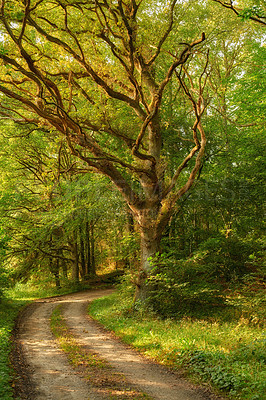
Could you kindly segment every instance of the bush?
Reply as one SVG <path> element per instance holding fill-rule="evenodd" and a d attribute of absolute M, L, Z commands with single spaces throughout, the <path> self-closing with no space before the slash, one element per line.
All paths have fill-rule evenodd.
<path fill-rule="evenodd" d="M 0 266 L 0 302 L 4 295 L 4 290 L 8 288 L 9 286 L 9 282 L 8 275 L 4 268 Z"/>
<path fill-rule="evenodd" d="M 254 240 L 245 240 L 233 235 L 232 235 L 227 238 L 220 234 L 219 236 L 213 237 L 200 244 L 198 251 L 195 253 L 194 258 L 196 257 L 200 263 L 206 266 L 210 274 L 209 278 L 215 279 L 226 282 L 241 280 L 244 275 L 251 272 L 251 270 L 256 270 L 259 266 L 260 260 L 261 244 Z M 257 264 L 253 261 L 256 260 Z"/>
<path fill-rule="evenodd" d="M 7 274 L 7 272 L 3 266 L 3 260 L 5 256 L 8 245 L 8 240 L 7 236 L 5 236 L 1 230 L 1 226 L 0 229 L 0 302 L 3 297 L 4 293 L 4 289 L 8 288 L 9 286 L 9 280 Z"/>
<path fill-rule="evenodd" d="M 199 246 L 198 250 L 187 259 L 178 259 L 173 255 L 158 254 L 152 261 L 154 267 L 148 279 L 149 293 L 149 299 L 148 304 L 156 312 L 165 317 L 177 315 L 192 314 L 196 316 L 200 314 L 214 312 L 217 307 L 225 305 L 225 290 L 233 283 L 245 283 L 249 277 L 253 274 L 253 286 L 255 281 L 258 288 L 260 280 L 261 282 L 260 271 L 261 258 L 260 251 L 260 244 L 253 241 L 245 241 L 233 235 L 227 238 L 224 236 L 220 235 L 208 239 Z"/>
<path fill-rule="evenodd" d="M 151 274 L 148 279 L 149 293 L 148 303 L 152 309 L 164 317 L 179 315 L 202 313 L 203 305 L 205 312 L 209 313 L 210 308 L 225 305 L 225 299 L 222 293 L 221 288 L 217 283 L 208 280 L 208 269 L 193 260 L 176 260 L 170 257 L 168 258 L 164 255 L 159 255 L 152 260 L 154 267 Z"/>

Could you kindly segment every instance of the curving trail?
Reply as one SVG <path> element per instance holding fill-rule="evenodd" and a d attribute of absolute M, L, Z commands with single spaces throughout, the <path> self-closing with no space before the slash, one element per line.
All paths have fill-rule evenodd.
<path fill-rule="evenodd" d="M 129 382 L 135 387 L 150 395 L 155 400 L 214 400 L 218 398 L 207 390 L 192 385 L 167 369 L 148 360 L 116 339 L 86 315 L 86 309 L 89 301 L 109 294 L 112 290 L 94 290 L 44 300 L 33 303 L 22 312 L 19 319 L 14 339 L 16 345 L 13 354 L 13 362 L 15 369 L 20 377 L 15 383 L 17 399 L 25 400 L 102 400 L 103 396 L 69 365 L 67 358 L 63 352 L 59 349 L 50 330 L 49 319 L 54 308 L 61 303 L 64 318 L 80 345 L 104 359 Z"/>

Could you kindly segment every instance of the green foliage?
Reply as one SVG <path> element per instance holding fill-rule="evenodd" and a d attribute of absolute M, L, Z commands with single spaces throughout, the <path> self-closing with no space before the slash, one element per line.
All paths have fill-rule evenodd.
<path fill-rule="evenodd" d="M 12 391 L 10 382 L 13 377 L 12 375 L 12 371 L 9 360 L 9 356 L 11 349 L 11 336 L 14 323 L 16 317 L 20 308 L 27 302 L 23 301 L 16 301 L 12 302 L 9 300 L 3 300 L 0 304 L 0 398 L 3 400 L 13 400 Z"/>
<path fill-rule="evenodd" d="M 9 287 L 10 283 L 8 272 L 4 266 L 3 267 L 3 262 L 8 246 L 9 239 L 8 238 L 0 228 L 0 303 L 1 301 L 2 296 L 3 298 L 4 290 Z"/>
<path fill-rule="evenodd" d="M 211 308 L 224 305 L 224 299 L 220 285 L 209 279 L 209 271 L 208 266 L 199 264 L 194 260 L 178 260 L 162 255 L 158 255 L 152 262 L 154 267 L 147 281 L 149 297 L 148 298 L 148 303 L 154 311 L 158 312 L 161 316 L 168 317 L 175 315 L 182 315 L 193 312 L 196 316 L 197 312 L 201 313 L 204 306 L 205 313 L 209 313 Z"/>
<path fill-rule="evenodd" d="M 155 1 L 143 1 L 127 21 L 133 33 L 131 44 L 122 38 L 129 37 L 125 23 L 129 9 L 123 4 L 126 13 L 122 17 L 112 2 L 99 13 L 97 7 L 76 6 L 75 2 L 64 2 L 63 7 L 58 3 L 40 2 L 29 11 L 36 24 L 22 23 L 26 4 L 15 0 L 2 6 L 5 19 L 0 23 L 4 38 L 0 46 L 2 87 L 16 92 L 15 99 L 3 95 L 0 112 L 2 117 L 0 165 L 2 190 L 0 204 L 0 218 L 11 233 L 9 273 L 15 279 L 28 279 L 39 274 L 45 280 L 55 275 L 55 264 L 60 271 L 59 278 L 65 282 L 62 271 L 65 266 L 70 277 L 70 266 L 75 256 L 72 244 L 77 244 L 80 265 L 82 249 L 88 241 L 88 224 L 93 225 L 96 263 L 100 268 L 121 262 L 130 267 L 139 262 L 137 234 L 126 232 L 126 219 L 120 196 L 116 196 L 106 178 L 92 177 L 89 166 L 108 175 L 111 170 L 107 165 L 109 161 L 118 173 L 110 176 L 123 194 L 129 183 L 143 206 L 148 185 L 141 186 L 145 172 L 138 172 L 146 163 L 132 155 L 133 144 L 138 136 L 145 117 L 144 113 L 157 102 L 152 100 L 155 90 L 165 78 L 170 66 L 184 48 L 184 42 L 190 43 L 205 32 L 206 40 L 193 50 L 184 70 L 179 68 L 165 87 L 158 112 L 158 131 L 153 139 L 162 138 L 162 156 L 156 161 L 155 176 L 149 184 L 158 181 L 158 187 L 164 192 L 184 158 L 190 153 L 193 146 L 191 132 L 194 121 L 189 102 L 181 88 L 178 76 L 184 76 L 184 82 L 192 83 L 191 93 L 196 96 L 206 86 L 198 101 L 209 105 L 201 121 L 208 138 L 205 161 L 200 170 L 205 179 L 198 179 L 195 192 L 181 204 L 183 210 L 179 217 L 172 219 L 169 235 L 164 237 L 165 253 L 177 248 L 179 252 L 177 268 L 173 258 L 154 279 L 161 288 L 174 287 L 166 292 L 181 304 L 211 304 L 213 298 L 219 299 L 220 284 L 247 273 L 247 259 L 251 253 L 242 242 L 250 230 L 255 230 L 254 237 L 260 235 L 261 229 L 259 221 L 263 213 L 261 187 L 264 181 L 261 154 L 261 136 L 263 131 L 265 71 L 262 67 L 266 49 L 262 44 L 263 35 L 257 24 L 244 24 L 232 13 L 214 2 L 177 2 L 171 21 L 169 4 L 160 4 Z M 262 12 L 263 1 L 240 1 L 243 19 Z M 195 270 L 192 254 L 196 252 L 196 267 L 202 270 L 205 263 L 206 273 L 195 272 L 205 279 L 199 284 L 191 279 L 192 273 L 183 279 L 177 270 Z M 190 159 L 176 186 L 176 194 L 186 181 L 193 167 Z M 142 151 L 146 154 L 156 146 L 148 144 L 152 133 L 146 134 L 150 128 L 144 132 Z M 25 72 L 29 66 L 23 57 L 27 52 L 39 73 L 36 82 L 33 71 Z M 64 139 L 58 135 L 58 127 L 68 123 L 71 135 Z M 219 232 L 232 232 L 242 239 L 234 241 L 231 237 L 226 241 L 219 236 Z M 25 51 L 19 51 L 12 38 L 22 35 L 18 41 Z M 166 208 L 171 202 L 158 196 L 158 205 L 165 203 Z M 73 138 L 71 155 L 65 143 Z M 27 100 L 24 105 L 18 104 L 18 94 Z M 43 105 L 36 98 L 37 90 L 41 94 Z M 178 278 L 167 272 L 167 267 L 174 270 Z M 53 89 L 47 90 L 48 75 Z M 90 68 L 81 62 L 81 58 L 89 62 Z M 83 140 L 86 135 L 92 139 L 90 143 Z M 76 22 L 83 20 L 82 31 Z M 44 79 L 41 91 L 40 84 L 41 74 Z M 37 114 L 32 113 L 35 107 L 40 107 Z M 80 130 L 72 136 L 74 126 Z M 5 57 L 8 50 L 10 66 Z M 37 20 L 43 23 L 36 29 Z M 27 108 L 30 100 L 34 106 Z M 154 90 L 150 88 L 154 78 Z M 57 92 L 61 100 L 55 99 Z"/>
<path fill-rule="evenodd" d="M 262 261 L 262 242 L 254 240 L 244 240 L 233 235 L 226 238 L 223 234 L 211 237 L 199 245 L 197 250 L 189 257 L 185 259 L 177 258 L 175 254 L 159 254 L 151 260 L 153 268 L 148 278 L 147 283 L 149 294 L 148 303 L 154 311 L 165 317 L 176 315 L 198 315 L 203 313 L 210 314 L 217 312 L 217 308 L 230 306 L 225 296 L 225 289 L 229 289 L 233 285 L 242 285 L 247 289 L 248 278 L 250 281 L 250 289 L 257 282 L 258 288 L 262 289 L 258 283 L 263 281 Z M 257 298 L 257 305 L 260 309 L 261 289 L 256 297 L 251 289 L 251 297 L 253 297 L 253 306 Z"/>
<path fill-rule="evenodd" d="M 239 280 L 249 269 L 249 261 L 255 254 L 259 254 L 262 249 L 261 244 L 256 241 L 252 240 L 251 241 L 245 240 L 234 235 L 229 235 L 229 237 L 225 237 L 224 235 L 219 235 L 221 236 L 212 237 L 199 245 L 199 248 L 194 257 L 195 261 L 198 260 L 202 265 L 206 265 L 208 271 L 212 279 L 217 279 L 217 281 L 222 281 L 229 282 L 233 280 Z"/>
<path fill-rule="evenodd" d="M 2 43 L 0 45 L 0 54 L 3 55 L 7 55 L 8 54 L 8 50 L 5 49 Z"/>
<path fill-rule="evenodd" d="M 10 284 L 10 278 L 8 273 L 6 269 L 4 269 L 0 264 L 0 302 L 1 304 L 1 300 L 4 295 L 4 290 L 8 288 Z"/>
<path fill-rule="evenodd" d="M 16 129 L 13 122 L 9 121 L 4 123 L 4 128 L 0 135 L 0 141 L 2 146 L 0 155 L 1 185 L 2 190 L 0 200 L 0 221 L 9 233 L 9 248 L 2 258 L 6 265 L 10 282 L 33 280 L 39 286 L 39 281 L 46 282 L 49 287 L 51 280 L 56 283 L 55 278 L 58 268 L 57 284 L 68 285 L 68 278 L 72 279 L 71 270 L 73 260 L 78 256 L 80 270 L 81 258 L 81 246 L 87 267 L 91 266 L 93 256 L 95 264 L 104 264 L 106 259 L 111 260 L 118 259 L 126 253 L 122 247 L 117 251 L 115 243 L 123 236 L 124 210 L 119 194 L 110 187 L 110 183 L 106 178 L 89 174 L 79 174 L 71 171 L 72 160 L 71 156 L 63 144 L 53 139 L 47 138 L 44 132 L 34 129 L 30 131 L 26 128 Z M 98 227 L 106 232 L 103 241 L 100 236 Z M 73 254 L 73 244 L 77 244 L 78 255 Z M 76 161 L 75 166 L 78 170 L 84 166 Z M 13 137 L 15 128 L 20 141 Z M 88 247 L 90 247 L 90 264 L 88 260 Z"/>
<path fill-rule="evenodd" d="M 263 394 L 266 387 L 264 382 L 260 379 L 256 382 L 252 382 L 251 372 L 247 366 L 247 359 L 251 363 L 257 364 L 262 370 L 261 379 L 264 375 L 263 370 L 266 360 L 265 343 L 265 339 L 260 339 L 253 342 L 238 346 L 227 355 L 222 352 L 211 353 L 211 352 L 198 350 L 189 352 L 186 353 L 187 360 L 183 362 L 189 369 L 203 378 L 204 380 L 209 381 L 222 390 L 230 393 L 231 395 L 236 396 L 241 392 L 243 398 L 254 399 L 260 399 Z M 237 375 L 236 371 L 236 367 L 240 367 L 242 363 L 242 367 Z M 255 388 L 255 393 L 251 393 L 252 388 Z M 230 360 L 232 365 L 229 369 Z"/>
<path fill-rule="evenodd" d="M 254 5 L 251 7 L 245 8 L 239 13 L 239 17 L 243 20 L 247 20 L 254 16 L 260 15 L 261 17 L 261 18 L 265 18 L 265 16 L 263 17 L 263 14 L 264 12 L 262 7 L 258 5 Z"/>

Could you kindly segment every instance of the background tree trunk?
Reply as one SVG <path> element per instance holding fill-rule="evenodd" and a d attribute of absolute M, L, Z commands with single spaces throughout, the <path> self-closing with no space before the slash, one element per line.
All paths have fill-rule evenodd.
<path fill-rule="evenodd" d="M 90 227 L 90 247 L 91 261 L 91 265 L 90 274 L 93 276 L 97 275 L 96 274 L 95 256 L 95 245 L 94 228 L 94 223 L 92 220 Z"/>
<path fill-rule="evenodd" d="M 80 242 L 80 253 L 81 271 L 82 279 L 85 280 L 86 278 L 86 269 L 85 252 L 85 247 L 83 237 L 82 227 L 79 228 Z"/>
<path fill-rule="evenodd" d="M 86 223 L 86 240 L 85 244 L 86 250 L 86 277 L 90 277 L 89 276 L 91 272 L 91 251 L 90 234 L 90 225 L 88 221 Z"/>
<path fill-rule="evenodd" d="M 78 251 L 78 247 L 77 242 L 75 237 L 74 242 L 75 243 L 71 243 L 70 246 L 72 254 L 73 260 L 72 259 L 72 264 L 71 279 L 74 283 L 78 283 L 79 281 L 79 262 Z"/>

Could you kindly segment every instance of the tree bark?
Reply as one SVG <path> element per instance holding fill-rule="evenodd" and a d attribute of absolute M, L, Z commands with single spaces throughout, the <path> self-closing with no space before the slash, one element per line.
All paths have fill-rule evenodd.
<path fill-rule="evenodd" d="M 61 289 L 60 277 L 59 273 L 60 265 L 59 259 L 57 259 L 56 262 L 56 267 L 53 273 L 54 273 L 55 280 L 56 286 L 56 288 Z"/>
<path fill-rule="evenodd" d="M 153 259 L 160 251 L 161 234 L 158 231 L 157 220 L 159 213 L 159 209 L 158 204 L 154 203 L 146 206 L 145 210 L 140 211 L 137 218 L 139 226 L 140 234 L 140 245 L 141 253 L 140 268 L 137 282 L 136 287 L 135 300 L 139 300 L 145 302 L 149 295 L 149 286 L 147 278 L 148 278 L 153 267 Z"/>
<path fill-rule="evenodd" d="M 95 256 L 95 246 L 94 229 L 94 223 L 92 220 L 90 228 L 90 241 L 91 249 L 90 247 L 91 259 L 91 267 L 90 274 L 93 276 L 97 275 L 96 274 Z"/>
<path fill-rule="evenodd" d="M 85 245 L 86 249 L 86 277 L 90 277 L 89 276 L 91 272 L 91 247 L 90 240 L 91 242 L 90 235 L 90 226 L 88 220 L 86 223 L 86 241 Z"/>
<path fill-rule="evenodd" d="M 86 278 L 86 269 L 85 254 L 85 250 L 84 241 L 82 235 L 82 229 L 81 226 L 79 230 L 80 240 L 80 255 L 81 267 L 81 271 L 82 279 L 85 280 Z"/>
<path fill-rule="evenodd" d="M 78 283 L 79 281 L 79 271 L 78 252 L 78 246 L 76 240 L 76 239 L 73 241 L 75 242 L 70 244 L 71 250 L 73 256 L 72 267 L 71 275 L 71 279 L 74 283 Z"/>

